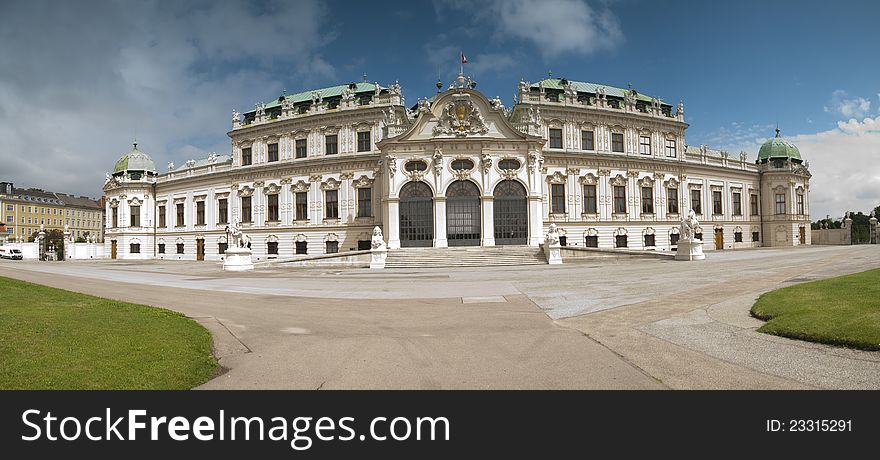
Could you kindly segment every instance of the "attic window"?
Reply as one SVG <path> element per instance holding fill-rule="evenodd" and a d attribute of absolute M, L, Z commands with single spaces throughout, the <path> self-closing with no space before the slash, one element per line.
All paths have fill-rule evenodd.
<path fill-rule="evenodd" d="M 457 171 L 470 170 L 474 168 L 474 162 L 468 159 L 456 159 L 451 164 L 451 168 Z"/>
<path fill-rule="evenodd" d="M 499 169 L 504 170 L 518 170 L 521 165 L 519 161 L 515 159 L 502 159 L 498 165 Z"/>
<path fill-rule="evenodd" d="M 425 161 L 419 160 L 408 161 L 405 165 L 405 170 L 409 172 L 422 171 L 427 170 L 427 165 Z"/>

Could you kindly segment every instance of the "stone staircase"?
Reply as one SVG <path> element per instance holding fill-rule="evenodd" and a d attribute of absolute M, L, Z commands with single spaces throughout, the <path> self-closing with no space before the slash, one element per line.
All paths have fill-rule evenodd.
<path fill-rule="evenodd" d="M 386 262 L 386 268 L 414 268 L 457 267 L 504 266 L 538 265 L 547 263 L 544 255 L 539 247 L 525 246 L 498 246 L 496 247 L 461 247 L 439 248 L 408 248 L 389 250 Z"/>

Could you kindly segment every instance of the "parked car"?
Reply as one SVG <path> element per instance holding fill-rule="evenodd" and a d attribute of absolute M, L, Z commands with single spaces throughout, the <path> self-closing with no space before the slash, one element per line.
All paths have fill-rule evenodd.
<path fill-rule="evenodd" d="M 0 246 L 0 258 L 4 259 L 21 260 L 23 259 L 21 250 L 17 248 L 5 247 Z"/>

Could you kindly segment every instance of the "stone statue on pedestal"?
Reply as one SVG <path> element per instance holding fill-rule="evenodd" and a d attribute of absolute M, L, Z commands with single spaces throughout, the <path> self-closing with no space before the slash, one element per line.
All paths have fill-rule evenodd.
<path fill-rule="evenodd" d="M 703 241 L 696 238 L 696 234 L 699 224 L 693 209 L 690 209 L 685 217 L 681 218 L 679 230 L 680 237 L 677 243 L 677 246 L 675 259 L 688 261 L 699 260 L 704 260 L 705 258 L 702 247 Z"/>

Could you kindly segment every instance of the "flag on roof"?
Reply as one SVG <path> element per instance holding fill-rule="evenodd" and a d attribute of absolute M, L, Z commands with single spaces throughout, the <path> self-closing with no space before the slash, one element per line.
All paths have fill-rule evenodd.
<path fill-rule="evenodd" d="M 460 60 L 461 64 L 467 63 L 468 62 L 466 57 L 463 53 L 463 51 L 461 51 L 460 54 Z"/>

